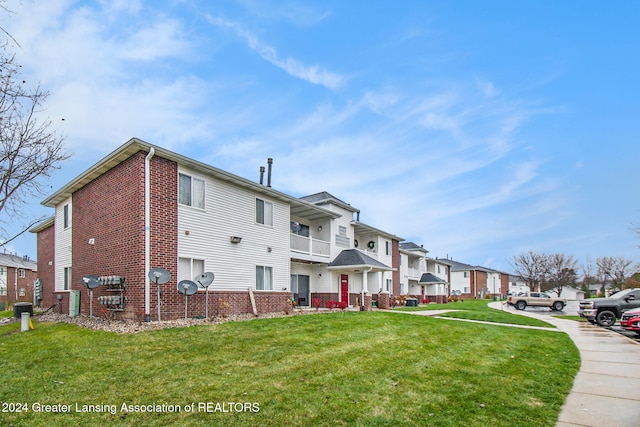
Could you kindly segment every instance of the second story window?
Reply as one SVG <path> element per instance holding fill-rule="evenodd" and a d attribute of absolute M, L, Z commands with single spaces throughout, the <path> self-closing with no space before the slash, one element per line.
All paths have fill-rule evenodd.
<path fill-rule="evenodd" d="M 261 199 L 256 199 L 256 222 L 262 224 L 270 226 L 274 225 L 273 224 L 273 203 L 265 201 Z"/>
<path fill-rule="evenodd" d="M 205 184 L 204 180 L 180 173 L 179 176 L 179 203 L 183 205 L 191 206 L 202 209 L 205 209 Z"/>
<path fill-rule="evenodd" d="M 70 206 L 69 204 L 65 204 L 63 208 L 63 225 L 65 229 L 69 228 L 71 224 L 70 223 Z"/>

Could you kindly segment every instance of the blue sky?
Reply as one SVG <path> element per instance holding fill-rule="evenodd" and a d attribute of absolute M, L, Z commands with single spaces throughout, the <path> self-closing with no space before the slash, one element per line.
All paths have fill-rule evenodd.
<path fill-rule="evenodd" d="M 634 1 L 335 1 L 133 1 L 9 0 L 14 15 L 3 14 L 0 22 L 22 45 L 16 52 L 28 82 L 39 83 L 51 93 L 46 111 L 73 155 L 49 181 L 50 194 L 133 136 L 251 179 L 259 180 L 259 167 L 274 157 L 272 186 L 297 197 L 326 190 L 361 210 L 361 221 L 422 245 L 435 256 L 509 271 L 510 256 L 528 250 L 568 253 L 582 261 L 606 255 L 640 259 L 639 239 L 630 229 L 631 223 L 640 223 L 640 82 L 640 26 L 640 2 Z M 29 234 L 11 243 L 11 250 L 36 257 L 35 236 Z M 33 199 L 24 209 L 34 216 L 52 211 L 38 205 L 45 196 Z"/>

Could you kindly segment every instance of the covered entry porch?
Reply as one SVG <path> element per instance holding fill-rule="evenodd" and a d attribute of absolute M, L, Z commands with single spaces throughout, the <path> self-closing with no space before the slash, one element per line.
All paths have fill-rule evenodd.
<path fill-rule="evenodd" d="M 384 273 L 392 271 L 393 269 L 357 249 L 348 249 L 340 252 L 332 262 L 328 264 L 327 269 L 332 272 L 338 287 L 339 301 L 348 301 L 350 306 L 359 306 L 366 310 L 370 310 L 372 305 L 372 297 L 373 293 L 377 293 L 388 301 L 391 289 L 388 289 L 384 279 Z"/>

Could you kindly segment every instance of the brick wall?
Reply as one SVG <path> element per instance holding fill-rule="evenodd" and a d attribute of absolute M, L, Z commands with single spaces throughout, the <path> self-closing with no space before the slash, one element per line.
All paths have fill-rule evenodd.
<path fill-rule="evenodd" d="M 0 302 L 12 303 L 15 302 L 33 302 L 33 283 L 38 277 L 37 272 L 28 269 L 24 269 L 24 277 L 19 277 L 18 271 L 19 273 L 20 268 L 11 267 L 7 267 L 6 275 L 7 275 L 7 295 L 0 295 Z"/>
<path fill-rule="evenodd" d="M 54 292 L 55 286 L 55 263 L 54 248 L 55 228 L 53 224 L 51 226 L 37 233 L 37 260 L 38 276 L 42 282 L 42 298 L 41 307 L 48 308 L 57 303 L 57 299 Z"/>
<path fill-rule="evenodd" d="M 83 275 L 93 274 L 98 276 L 117 275 L 126 277 L 128 284 L 125 295 L 127 303 L 140 304 L 140 299 L 144 295 L 138 296 L 140 285 L 144 290 L 144 163 L 145 153 L 139 152 L 116 166 L 74 193 L 72 197 L 72 255 L 73 281 L 71 289 L 80 290 L 80 314 L 89 315 L 89 290 L 82 285 L 81 279 Z M 98 297 L 102 295 L 115 295 L 107 290 L 103 285 L 93 290 L 93 312 L 95 316 L 101 307 L 98 302 Z M 88 241 L 93 238 L 93 245 Z"/>
<path fill-rule="evenodd" d="M 395 240 L 392 240 L 392 267 L 394 270 L 392 273 L 392 296 L 400 296 L 400 262 L 399 241 Z"/>

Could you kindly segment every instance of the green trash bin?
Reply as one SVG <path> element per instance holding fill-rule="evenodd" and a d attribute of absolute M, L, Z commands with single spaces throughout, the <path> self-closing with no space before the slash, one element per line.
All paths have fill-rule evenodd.
<path fill-rule="evenodd" d="M 0 311 L 5 311 L 6 309 L 6 303 L 4 302 L 0 302 Z"/>

